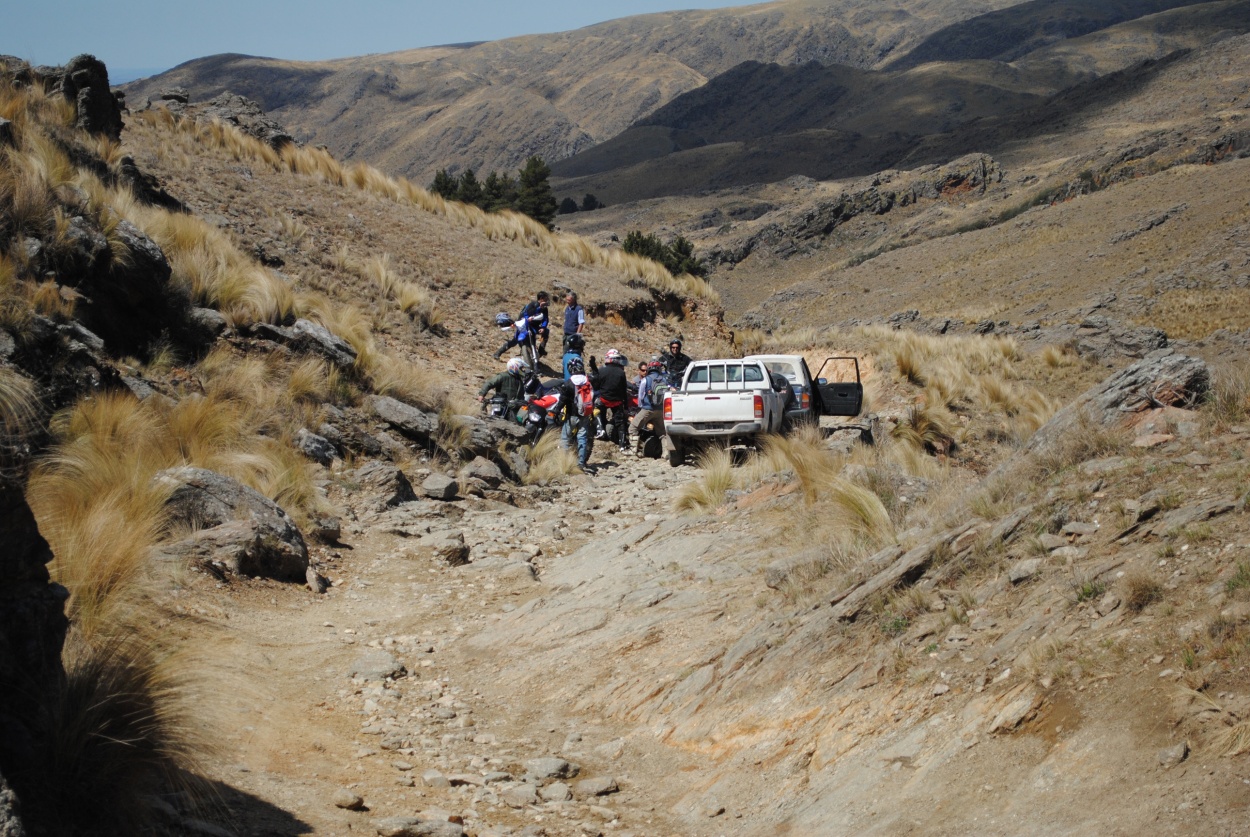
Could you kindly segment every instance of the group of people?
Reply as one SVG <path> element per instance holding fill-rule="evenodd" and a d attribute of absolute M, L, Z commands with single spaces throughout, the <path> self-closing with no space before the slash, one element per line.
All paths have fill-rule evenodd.
<path fill-rule="evenodd" d="M 628 359 L 614 347 L 606 350 L 602 367 L 593 356 L 585 361 L 585 312 L 575 292 L 566 293 L 563 323 L 562 380 L 547 383 L 546 390 L 558 390 L 557 414 L 565 416 L 561 431 L 561 446 L 567 449 L 576 444 L 579 468 L 586 471 L 594 437 L 614 442 L 624 454 L 630 451 L 630 428 L 638 440 L 638 453 L 641 457 L 646 432 L 663 437 L 663 390 L 679 384 L 691 359 L 683 353 L 681 339 L 670 340 L 667 351 L 637 365 L 638 377 L 631 381 L 627 372 Z M 507 342 L 495 354 L 496 360 L 517 345 L 529 345 L 534 365 L 521 356 L 509 359 L 506 370 L 486 381 L 478 392 L 480 402 L 493 390 L 511 403 L 520 401 L 538 386 L 536 371 L 539 358 L 545 356 L 550 327 L 550 294 L 540 290 L 522 311 Z M 499 315 L 500 325 L 508 315 Z"/>

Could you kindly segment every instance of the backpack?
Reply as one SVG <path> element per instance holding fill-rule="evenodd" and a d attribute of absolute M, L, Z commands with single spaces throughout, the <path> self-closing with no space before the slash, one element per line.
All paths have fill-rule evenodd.
<path fill-rule="evenodd" d="M 594 409 L 594 397 L 593 388 L 587 377 L 583 375 L 575 375 L 570 380 L 575 389 L 574 405 L 577 415 L 584 417 L 592 416 Z"/>

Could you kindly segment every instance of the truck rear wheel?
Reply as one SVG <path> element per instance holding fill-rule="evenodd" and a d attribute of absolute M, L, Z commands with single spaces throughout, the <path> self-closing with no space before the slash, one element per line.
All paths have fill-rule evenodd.
<path fill-rule="evenodd" d="M 682 447 L 674 444 L 667 454 L 668 461 L 671 467 L 679 467 L 684 463 L 685 453 Z"/>

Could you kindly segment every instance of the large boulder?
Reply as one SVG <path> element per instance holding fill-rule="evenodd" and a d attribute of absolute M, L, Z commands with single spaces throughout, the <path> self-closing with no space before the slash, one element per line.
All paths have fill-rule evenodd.
<path fill-rule="evenodd" d="M 375 461 L 342 474 L 343 481 L 349 486 L 353 486 L 352 493 L 357 494 L 362 488 L 367 492 L 369 499 L 368 506 L 380 511 L 417 500 L 417 496 L 411 482 L 401 470 L 393 465 Z"/>
<path fill-rule="evenodd" d="M 437 432 L 439 424 L 438 414 L 423 411 L 411 405 L 388 396 L 371 396 L 366 399 L 365 405 L 372 414 L 405 436 L 421 444 L 428 444 Z"/>
<path fill-rule="evenodd" d="M 175 522 L 200 527 L 189 538 L 162 548 L 165 556 L 207 560 L 233 573 L 304 582 L 308 563 L 307 547 L 301 532 L 287 513 L 275 503 L 258 492 L 228 477 L 205 469 L 185 466 L 159 472 L 155 479 L 172 489 L 166 507 Z"/>

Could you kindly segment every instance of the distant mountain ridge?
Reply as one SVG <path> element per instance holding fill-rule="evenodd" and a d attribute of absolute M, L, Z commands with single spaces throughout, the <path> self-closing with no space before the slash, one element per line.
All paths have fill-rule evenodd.
<path fill-rule="evenodd" d="M 1169 4 L 1177 8 L 1095 29 L 1084 36 L 1045 44 L 1012 62 L 970 58 L 914 63 L 908 55 L 883 70 L 817 65 L 788 66 L 748 62 L 671 101 L 614 138 L 552 165 L 558 192 L 568 195 L 595 194 L 600 200 L 615 203 L 778 181 L 795 174 L 823 180 L 862 176 L 879 170 L 942 162 L 1052 129 L 1068 109 L 1080 109 L 1086 96 L 1107 97 L 1106 87 L 1098 82 L 1114 73 L 1150 73 L 1148 63 L 1227 35 L 1250 31 L 1250 2 L 1239 0 L 1198 4 L 1168 0 L 1074 4 L 1066 0 L 1038 0 L 952 26 L 928 42 L 930 53 L 963 54 L 954 33 L 962 27 L 980 35 L 974 42 L 1001 53 L 1042 43 L 1031 35 L 1044 20 L 1053 32 L 1069 25 L 1077 31 Z"/>
<path fill-rule="evenodd" d="M 226 90 L 254 99 L 304 141 L 327 145 L 338 157 L 366 161 L 426 183 L 437 169 L 513 170 L 533 153 L 555 162 L 603 142 L 669 102 L 746 60 L 794 66 L 810 62 L 868 68 L 900 55 L 950 23 L 1014 5 L 1017 0 L 904 0 L 888 11 L 872 0 L 782 0 L 771 3 L 717 10 L 684 11 L 624 18 L 569 32 L 466 45 L 453 45 L 324 62 L 295 62 L 238 55 L 217 55 L 196 60 L 126 87 L 132 107 L 170 87 L 185 87 L 193 100 L 206 100 Z"/>

